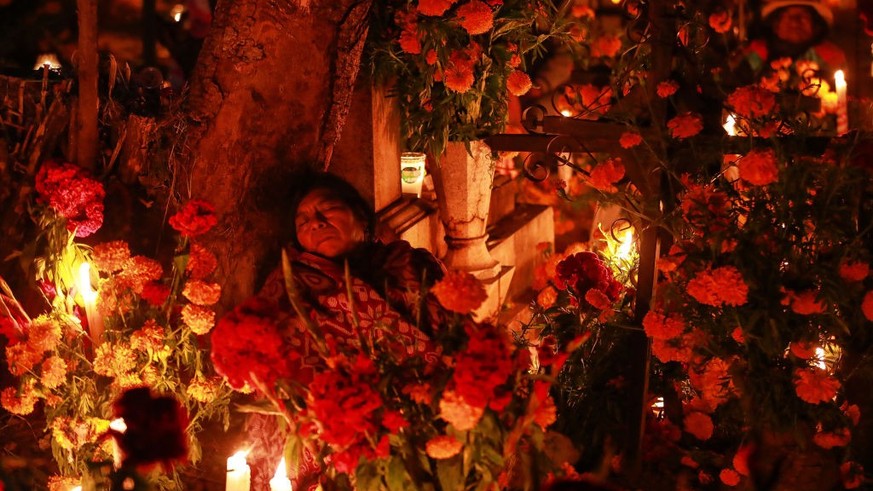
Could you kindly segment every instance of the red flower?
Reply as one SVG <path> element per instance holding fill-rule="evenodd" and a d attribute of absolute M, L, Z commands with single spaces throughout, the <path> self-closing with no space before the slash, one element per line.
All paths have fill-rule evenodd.
<path fill-rule="evenodd" d="M 654 339 L 667 340 L 675 338 L 682 335 L 685 331 L 686 325 L 685 321 L 680 314 L 672 314 L 668 316 L 657 310 L 650 310 L 645 316 L 642 322 L 646 335 Z"/>
<path fill-rule="evenodd" d="M 482 34 L 489 31 L 493 26 L 493 14 L 490 7 L 486 4 L 479 0 L 471 0 L 457 9 L 456 15 L 457 19 L 462 27 L 471 35 L 475 35 Z"/>
<path fill-rule="evenodd" d="M 451 90 L 463 94 L 470 90 L 475 80 L 472 68 L 466 65 L 451 64 L 446 68 L 443 80 L 444 85 Z"/>
<path fill-rule="evenodd" d="M 818 446 L 825 449 L 830 449 L 836 447 L 842 447 L 848 445 L 851 440 L 851 434 L 848 428 L 843 427 L 833 432 L 826 432 L 818 431 L 813 437 L 813 442 Z"/>
<path fill-rule="evenodd" d="M 675 81 L 671 80 L 667 80 L 659 83 L 656 90 L 658 96 L 662 98 L 666 98 L 676 93 L 679 88 L 679 84 Z"/>
<path fill-rule="evenodd" d="M 498 328 L 489 324 L 478 326 L 471 325 L 466 328 L 469 339 L 467 346 L 463 351 L 456 356 L 454 371 L 451 383 L 454 391 L 469 404 L 477 408 L 485 408 L 494 396 L 496 388 L 505 383 L 510 375 L 514 372 L 514 363 L 508 340 Z"/>
<path fill-rule="evenodd" d="M 220 299 L 221 291 L 221 287 L 216 283 L 210 283 L 199 280 L 191 280 L 186 283 L 182 294 L 195 305 L 207 306 L 214 305 Z"/>
<path fill-rule="evenodd" d="M 214 206 L 205 201 L 199 200 L 191 200 L 184 205 L 178 212 L 169 219 L 169 223 L 171 227 L 179 232 L 184 236 L 191 238 L 204 234 L 217 224 L 217 219 Z"/>
<path fill-rule="evenodd" d="M 414 25 L 411 29 L 402 29 L 399 39 L 399 43 L 402 51 L 409 54 L 420 54 L 422 49 L 419 37 Z"/>
<path fill-rule="evenodd" d="M 764 186 L 777 181 L 779 174 L 775 152 L 771 149 L 756 149 L 751 151 L 739 160 L 737 164 L 741 178 L 753 185 L 760 186 Z"/>
<path fill-rule="evenodd" d="M 868 276 L 870 268 L 868 263 L 861 261 L 855 261 L 843 260 L 839 267 L 839 274 L 842 279 L 849 282 L 856 282 L 863 281 Z"/>
<path fill-rule="evenodd" d="M 146 302 L 153 306 L 162 306 L 170 294 L 170 288 L 164 284 L 154 281 L 152 281 L 145 284 L 142 291 L 141 296 Z"/>
<path fill-rule="evenodd" d="M 621 136 L 619 142 L 622 147 L 626 149 L 632 148 L 638 145 L 642 142 L 642 138 L 640 134 L 635 132 L 624 132 Z"/>
<path fill-rule="evenodd" d="M 595 58 L 602 57 L 614 57 L 618 52 L 621 49 L 622 43 L 621 39 L 613 35 L 605 35 L 597 38 L 591 46 L 591 57 Z"/>
<path fill-rule="evenodd" d="M 728 96 L 727 101 L 728 105 L 733 107 L 735 113 L 746 118 L 755 118 L 765 116 L 772 112 L 776 104 L 776 99 L 774 93 L 756 85 L 751 85 L 738 88 Z"/>
<path fill-rule="evenodd" d="M 709 416 L 701 412 L 695 411 L 687 415 L 684 420 L 684 425 L 685 431 L 691 434 L 701 440 L 708 440 L 712 435 L 714 428 L 712 420 Z"/>
<path fill-rule="evenodd" d="M 726 468 L 720 471 L 719 478 L 725 485 L 733 487 L 738 485 L 740 482 L 740 476 L 735 470 Z"/>
<path fill-rule="evenodd" d="M 419 0 L 418 5 L 418 10 L 422 15 L 429 16 L 441 16 L 453 5 L 454 1 L 450 0 Z"/>
<path fill-rule="evenodd" d="M 301 356 L 295 351 L 290 349 L 277 324 L 278 309 L 275 304 L 258 297 L 252 297 L 223 317 L 212 332 L 212 348 L 211 357 L 217 371 L 224 376 L 232 387 L 240 389 L 254 376 L 269 387 L 279 378 L 289 378 L 294 375 L 293 364 Z"/>
<path fill-rule="evenodd" d="M 521 96 L 527 93 L 531 89 L 532 85 L 531 80 L 527 73 L 520 70 L 513 70 L 507 78 L 507 88 L 512 95 Z"/>
<path fill-rule="evenodd" d="M 590 289 L 597 289 L 607 296 L 609 300 L 613 302 L 617 300 L 622 288 L 620 283 L 615 280 L 610 270 L 596 254 L 591 252 L 579 252 L 564 259 L 556 266 L 556 286 L 561 289 L 571 289 L 579 298 L 584 298 Z"/>
<path fill-rule="evenodd" d="M 865 295 L 863 299 L 861 308 L 864 315 L 868 321 L 873 321 L 873 291 L 868 291 Z"/>
<path fill-rule="evenodd" d="M 105 196 L 105 191 L 101 183 L 86 176 L 84 170 L 74 164 L 49 161 L 44 163 L 37 175 L 35 186 L 41 201 L 45 202 L 60 216 L 66 219 L 66 228 L 71 231 L 75 231 L 76 237 L 86 237 L 97 231 L 103 223 L 103 200 Z"/>
<path fill-rule="evenodd" d="M 214 271 L 217 266 L 217 259 L 213 253 L 204 247 L 196 243 L 192 243 L 190 248 L 188 261 L 185 268 L 191 279 L 203 279 Z"/>
<path fill-rule="evenodd" d="M 820 402 L 829 402 L 835 397 L 840 387 L 840 382 L 829 375 L 824 370 L 811 369 L 799 369 L 795 370 L 795 378 L 794 382 L 797 395 L 801 400 L 811 404 L 817 404 Z"/>
<path fill-rule="evenodd" d="M 726 33 L 730 30 L 732 22 L 731 16 L 729 11 L 722 9 L 711 14 L 708 19 L 709 26 L 716 32 L 722 34 Z"/>
<path fill-rule="evenodd" d="M 591 170 L 587 180 L 588 184 L 596 189 L 606 192 L 616 192 L 617 188 L 613 185 L 625 177 L 625 168 L 621 162 L 621 158 L 611 158 L 604 162 L 599 164 Z"/>
<path fill-rule="evenodd" d="M 451 311 L 463 314 L 467 314 L 478 308 L 487 298 L 487 294 L 481 282 L 469 273 L 450 269 L 443 279 L 438 282 L 430 290 L 442 306 Z"/>
<path fill-rule="evenodd" d="M 739 306 L 747 303 L 748 288 L 740 272 L 734 266 L 726 266 L 713 269 L 709 269 L 699 272 L 693 279 L 688 282 L 687 293 L 701 303 L 715 307 L 719 307 L 723 305 Z"/>
<path fill-rule="evenodd" d="M 855 489 L 861 486 L 865 482 L 864 471 L 863 467 L 859 463 L 851 461 L 847 461 L 840 466 L 841 478 L 845 489 Z"/>
<path fill-rule="evenodd" d="M 672 137 L 678 139 L 684 139 L 698 134 L 703 128 L 702 118 L 698 114 L 690 113 L 684 113 L 673 118 L 666 123 Z"/>
<path fill-rule="evenodd" d="M 429 440 L 426 444 L 426 452 L 429 457 L 436 459 L 448 459 L 458 454 L 463 447 L 463 443 L 457 440 L 455 437 L 447 435 L 439 435 Z"/>

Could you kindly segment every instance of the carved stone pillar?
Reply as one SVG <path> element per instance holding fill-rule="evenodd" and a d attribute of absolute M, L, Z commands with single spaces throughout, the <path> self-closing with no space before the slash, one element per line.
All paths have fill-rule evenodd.
<path fill-rule="evenodd" d="M 502 266 L 491 255 L 486 245 L 487 237 L 486 231 L 495 163 L 491 149 L 483 141 L 469 142 L 469 151 L 463 142 L 450 142 L 433 170 L 440 216 L 446 231 L 447 252 L 444 261 L 448 268 L 470 272 L 485 284 L 489 297 L 476 313 L 477 318 L 484 319 L 496 314 L 503 300 L 514 270 L 513 266 Z"/>

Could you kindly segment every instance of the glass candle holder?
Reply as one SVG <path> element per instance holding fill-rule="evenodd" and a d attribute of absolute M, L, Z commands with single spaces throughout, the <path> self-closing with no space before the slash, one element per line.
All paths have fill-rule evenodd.
<path fill-rule="evenodd" d="M 425 170 L 426 154 L 419 152 L 402 152 L 400 162 L 400 170 L 402 193 L 407 194 L 414 194 L 419 198 L 421 195 L 422 184 L 425 176 Z"/>

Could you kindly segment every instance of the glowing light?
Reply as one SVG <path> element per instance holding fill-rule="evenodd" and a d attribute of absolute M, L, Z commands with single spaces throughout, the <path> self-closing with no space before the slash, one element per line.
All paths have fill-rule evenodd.
<path fill-rule="evenodd" d="M 618 245 L 614 253 L 614 257 L 623 261 L 628 261 L 632 260 L 635 252 L 634 243 L 634 227 L 629 226 L 617 234 Z"/>
<path fill-rule="evenodd" d="M 246 461 L 246 457 L 249 451 L 240 450 L 227 459 L 227 464 L 226 491 L 250 491 L 251 479 L 251 471 Z"/>
<path fill-rule="evenodd" d="M 660 417 L 662 415 L 664 408 L 664 397 L 657 397 L 651 406 L 651 410 L 656 417 Z"/>
<path fill-rule="evenodd" d="M 79 267 L 76 285 L 79 293 L 82 297 L 86 305 L 95 303 L 97 298 L 97 292 L 91 287 L 90 264 L 87 262 L 83 262 Z"/>
<path fill-rule="evenodd" d="M 171 9 L 170 13 L 175 22 L 180 22 L 185 11 L 185 6 L 182 4 L 177 4 Z"/>
<path fill-rule="evenodd" d="M 827 368 L 825 360 L 825 350 L 818 346 L 815 350 L 815 358 L 816 360 L 815 365 L 819 368 L 823 370 Z"/>
<path fill-rule="evenodd" d="M 561 109 L 561 114 L 565 117 L 569 117 L 573 114 L 572 113 L 570 110 L 566 109 L 562 110 Z"/>
<path fill-rule="evenodd" d="M 737 134 L 736 126 L 736 122 L 735 118 L 733 114 L 728 114 L 728 115 L 723 126 L 724 129 L 729 136 L 736 136 Z"/>
<path fill-rule="evenodd" d="M 36 70 L 42 69 L 47 64 L 51 70 L 57 70 L 63 67 L 62 66 L 58 58 L 55 54 L 51 53 L 48 53 L 39 55 L 33 69 Z"/>
<path fill-rule="evenodd" d="M 270 491 L 292 491 L 292 485 L 287 475 L 285 461 L 283 456 L 278 466 L 273 478 L 269 481 L 270 487 Z"/>
<path fill-rule="evenodd" d="M 122 418 L 118 418 L 110 422 L 109 427 L 110 428 L 120 433 L 126 432 L 127 427 L 125 422 Z"/>
<path fill-rule="evenodd" d="M 80 485 L 78 485 L 71 488 L 70 487 L 70 491 L 82 491 L 82 486 Z"/>

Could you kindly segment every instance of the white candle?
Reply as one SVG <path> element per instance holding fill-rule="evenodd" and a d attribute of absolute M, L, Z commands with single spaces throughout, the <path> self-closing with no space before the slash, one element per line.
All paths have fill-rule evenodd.
<path fill-rule="evenodd" d="M 92 288 L 90 278 L 90 264 L 84 261 L 79 267 L 77 283 L 77 288 L 82 298 L 91 337 L 95 346 L 100 344 L 104 329 L 103 320 L 97 309 L 97 292 Z"/>
<path fill-rule="evenodd" d="M 836 130 L 837 135 L 845 135 L 848 131 L 847 98 L 847 85 L 844 73 L 842 70 L 837 70 L 834 75 L 835 81 L 835 87 L 837 95 Z"/>
<path fill-rule="evenodd" d="M 285 460 L 283 456 L 278 466 L 275 475 L 270 481 L 270 491 L 292 491 L 292 486 L 287 474 Z"/>
<path fill-rule="evenodd" d="M 116 469 L 120 469 L 122 462 L 122 456 L 121 451 L 116 441 L 113 437 L 112 441 L 113 453 L 113 462 Z M 127 428 L 126 424 L 122 418 L 118 418 L 110 422 L 109 427 L 119 433 L 125 433 Z"/>
<path fill-rule="evenodd" d="M 250 491 L 251 472 L 246 460 L 247 451 L 238 451 L 227 460 L 227 466 L 226 491 Z"/>

